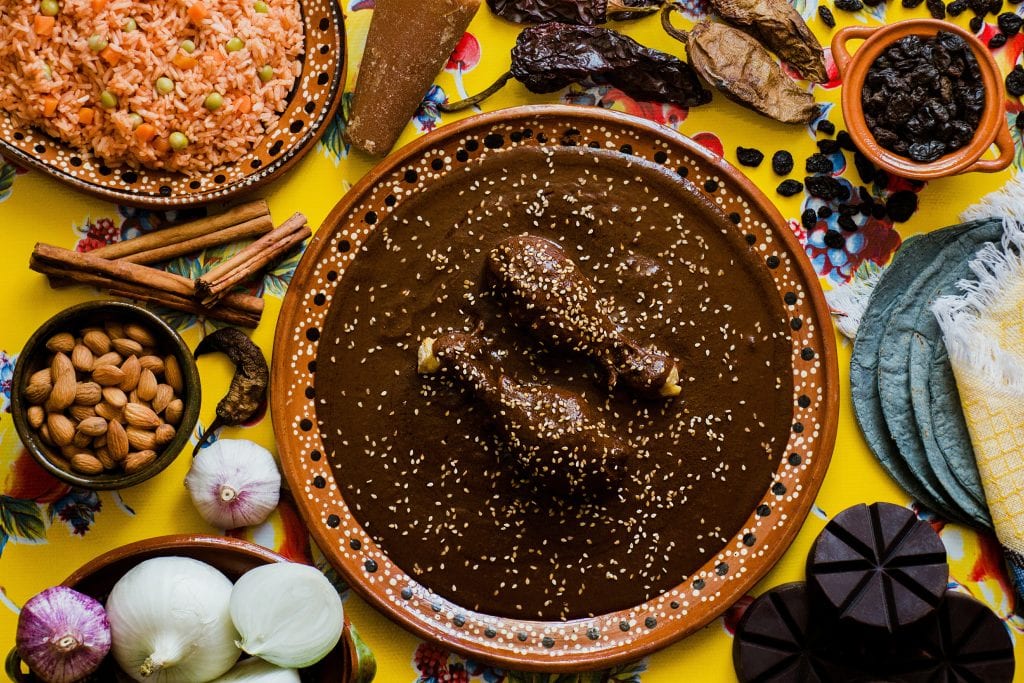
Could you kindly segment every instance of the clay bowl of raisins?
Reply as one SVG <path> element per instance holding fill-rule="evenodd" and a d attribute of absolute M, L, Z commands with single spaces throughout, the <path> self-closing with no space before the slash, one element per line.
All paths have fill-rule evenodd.
<path fill-rule="evenodd" d="M 836 34 L 832 42 L 832 53 L 843 80 L 842 106 L 847 128 L 859 150 L 878 167 L 902 177 L 927 180 L 970 172 L 998 172 L 1011 164 L 1015 148 L 1004 114 L 1005 89 L 1001 73 L 990 53 L 974 35 L 951 23 L 929 19 L 914 19 L 879 27 L 847 27 Z M 847 46 L 852 40 L 864 40 L 852 55 Z M 996 158 L 982 158 L 994 143 L 998 151 Z"/>
<path fill-rule="evenodd" d="M 179 334 L 151 311 L 134 304 L 115 301 L 90 301 L 64 310 L 45 322 L 28 340 L 18 358 L 12 380 L 11 407 L 16 430 L 24 447 L 46 471 L 71 485 L 96 490 L 127 488 L 153 477 L 171 463 L 188 442 L 197 421 L 201 397 L 199 376 L 191 351 Z"/>

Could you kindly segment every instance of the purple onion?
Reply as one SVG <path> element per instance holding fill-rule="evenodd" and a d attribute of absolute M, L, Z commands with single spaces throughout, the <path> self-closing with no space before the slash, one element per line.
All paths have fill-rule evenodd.
<path fill-rule="evenodd" d="M 22 609 L 18 620 L 16 640 L 18 654 L 35 675 L 47 683 L 70 683 L 80 680 L 97 669 L 111 648 L 111 628 L 104 609 L 97 600 L 65 586 L 57 586 L 43 591 L 29 600 Z"/>

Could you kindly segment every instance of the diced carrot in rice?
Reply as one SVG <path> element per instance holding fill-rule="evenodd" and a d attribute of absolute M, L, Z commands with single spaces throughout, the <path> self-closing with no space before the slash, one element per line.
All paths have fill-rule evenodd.
<path fill-rule="evenodd" d="M 78 120 L 80 124 L 89 125 L 93 123 L 95 119 L 95 110 L 89 107 L 82 107 L 78 113 Z"/>
<path fill-rule="evenodd" d="M 170 151 L 171 147 L 169 141 L 164 138 L 158 138 L 153 141 L 153 146 L 155 150 L 159 153 L 163 154 Z"/>
<path fill-rule="evenodd" d="M 157 132 L 154 125 L 146 123 L 141 123 L 136 129 L 134 134 L 138 141 L 144 143 L 148 142 L 154 138 Z"/>
<path fill-rule="evenodd" d="M 251 99 L 247 96 L 243 96 L 238 99 L 237 108 L 240 113 L 245 114 L 249 113 L 252 109 L 252 103 Z"/>
<path fill-rule="evenodd" d="M 93 12 L 97 13 L 101 11 L 107 6 L 108 0 L 92 0 L 91 3 Z"/>
<path fill-rule="evenodd" d="M 56 113 L 59 103 L 56 97 L 50 96 L 46 96 L 42 98 L 43 104 L 43 112 L 44 116 L 49 117 L 53 116 Z"/>
<path fill-rule="evenodd" d="M 108 46 L 99 53 L 100 58 L 106 63 L 111 66 L 116 66 L 121 60 L 121 54 Z"/>
<path fill-rule="evenodd" d="M 33 28 L 36 35 L 42 37 L 51 37 L 56 21 L 55 17 L 53 17 L 42 15 L 35 15 L 33 22 Z"/>
<path fill-rule="evenodd" d="M 202 2 L 196 2 L 189 7 L 187 12 L 189 17 L 192 22 L 198 24 L 209 17 L 209 11 Z"/>
<path fill-rule="evenodd" d="M 179 68 L 184 69 L 190 69 L 195 67 L 198 63 L 195 57 L 186 53 L 178 52 L 172 59 L 172 63 Z"/>

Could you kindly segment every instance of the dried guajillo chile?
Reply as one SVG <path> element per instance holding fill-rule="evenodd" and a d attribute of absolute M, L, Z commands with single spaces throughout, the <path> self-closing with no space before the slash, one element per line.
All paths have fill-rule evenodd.
<path fill-rule="evenodd" d="M 822 46 L 810 30 L 800 13 L 786 0 L 710 0 L 711 8 L 727 22 L 748 32 L 792 66 L 806 79 L 825 84 L 829 79 Z"/>
<path fill-rule="evenodd" d="M 671 14 L 680 8 L 676 5 L 667 5 L 662 14 L 663 26 L 668 33 L 685 44 L 692 67 L 710 83 L 731 99 L 760 113 L 784 123 L 802 124 L 809 123 L 817 116 L 819 109 L 812 94 L 800 88 L 758 42 L 740 30 L 704 19 L 687 32 L 672 27 Z"/>
<path fill-rule="evenodd" d="M 591 26 L 603 24 L 610 20 L 625 20 L 637 18 L 657 12 L 665 0 L 487 0 L 487 4 L 495 15 L 512 22 L 523 24 L 531 24 L 555 21 L 573 24 Z"/>
<path fill-rule="evenodd" d="M 447 112 L 459 111 L 475 105 L 494 94 L 513 76 L 535 94 L 555 92 L 571 84 L 586 81 L 600 85 L 612 85 L 637 100 L 666 102 L 686 106 L 697 106 L 711 102 L 711 93 L 703 87 L 690 65 L 672 55 L 645 47 L 621 33 L 600 27 L 575 26 L 558 22 L 551 22 L 522 30 L 511 52 L 512 68 L 482 93 L 458 102 L 441 104 L 440 109 Z"/>
<path fill-rule="evenodd" d="M 220 427 L 241 425 L 253 416 L 265 400 L 269 378 L 268 366 L 259 347 L 247 336 L 236 328 L 226 327 L 215 331 L 204 338 L 195 349 L 194 355 L 197 359 L 202 355 L 214 352 L 224 353 L 237 368 L 227 393 L 217 406 L 216 417 L 206 430 L 193 451 L 194 456 L 199 450 Z"/>

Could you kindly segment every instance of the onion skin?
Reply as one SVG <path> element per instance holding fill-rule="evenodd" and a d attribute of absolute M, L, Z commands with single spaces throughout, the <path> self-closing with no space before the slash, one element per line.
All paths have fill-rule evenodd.
<path fill-rule="evenodd" d="M 65 586 L 57 586 L 43 591 L 29 600 L 23 607 L 18 620 L 16 639 L 18 654 L 36 676 L 46 683 L 71 683 L 79 680 L 95 671 L 111 648 L 111 634 L 110 625 L 102 605 L 94 599 Z"/>

